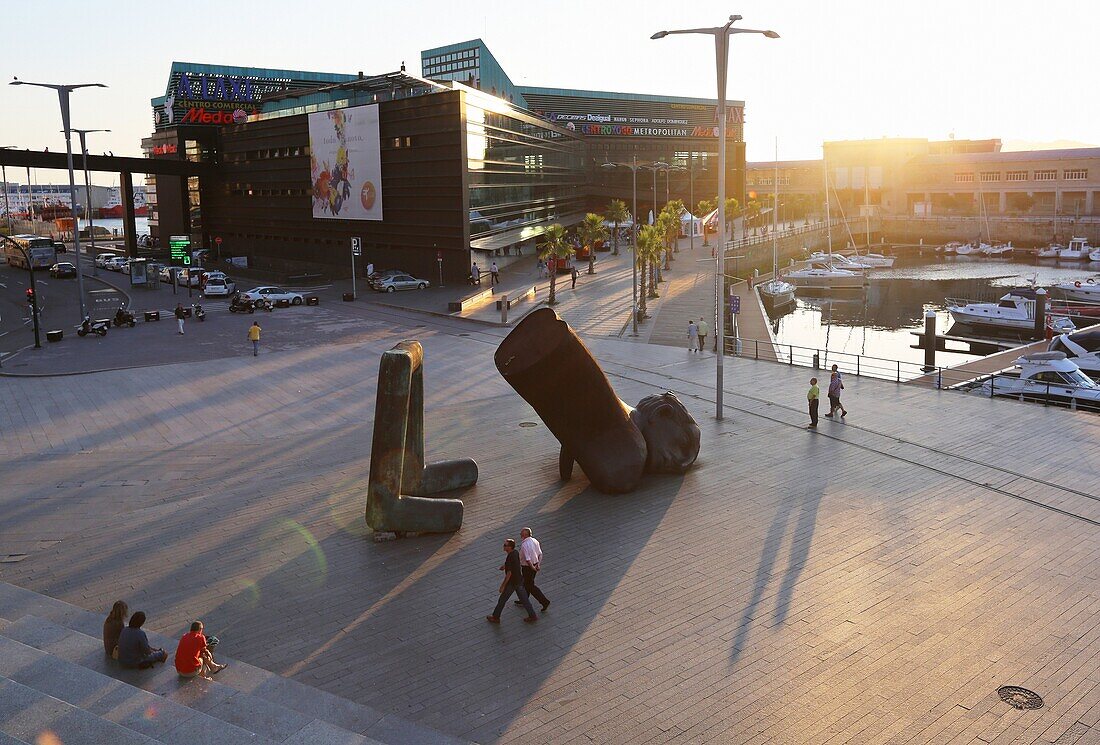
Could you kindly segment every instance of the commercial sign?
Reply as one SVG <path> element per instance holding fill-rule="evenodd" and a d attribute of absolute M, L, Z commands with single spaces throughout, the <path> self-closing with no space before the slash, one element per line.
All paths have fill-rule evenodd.
<path fill-rule="evenodd" d="M 170 264 L 174 266 L 189 266 L 192 260 L 191 253 L 191 241 L 190 236 L 182 235 L 174 235 L 169 237 L 170 259 Z"/>
<path fill-rule="evenodd" d="M 378 104 L 308 114 L 311 162 L 312 209 L 314 218 L 382 221 L 383 198 L 380 161 L 380 144 Z"/>
<path fill-rule="evenodd" d="M 176 154 L 178 150 L 176 143 L 166 143 L 168 144 L 153 146 L 152 153 L 155 156 Z"/>
<path fill-rule="evenodd" d="M 525 91 L 524 96 L 532 110 L 542 117 L 569 129 L 590 136 L 668 138 L 710 138 L 718 136 L 717 104 L 666 101 L 654 98 L 608 98 L 566 93 L 547 93 L 536 91 Z M 743 120 L 743 103 L 731 102 L 726 109 L 731 139 L 740 139 Z"/>

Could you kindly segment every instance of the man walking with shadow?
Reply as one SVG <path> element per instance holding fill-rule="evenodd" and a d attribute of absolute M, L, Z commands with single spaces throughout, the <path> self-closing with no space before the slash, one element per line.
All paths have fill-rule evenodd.
<path fill-rule="evenodd" d="M 699 352 L 705 352 L 706 338 L 709 332 L 709 326 L 702 316 L 697 325 L 697 329 L 699 344 Z"/>
<path fill-rule="evenodd" d="M 819 419 L 818 412 L 820 400 L 820 393 L 817 378 L 815 377 L 810 379 L 810 387 L 807 394 L 810 420 L 808 427 L 813 428 L 817 427 Z"/>
<path fill-rule="evenodd" d="M 524 588 L 530 597 L 535 598 L 541 605 L 541 610 L 545 613 L 551 602 L 535 584 L 535 578 L 541 566 L 542 555 L 540 542 L 534 538 L 530 527 L 525 527 L 521 529 L 521 540 L 519 548 L 519 554 Z M 520 606 L 524 603 L 520 600 L 515 600 L 515 604 Z"/>
<path fill-rule="evenodd" d="M 184 320 L 186 316 L 182 304 L 178 303 L 174 312 L 174 314 L 178 324 L 178 334 L 183 335 L 184 333 Z"/>
<path fill-rule="evenodd" d="M 496 286 L 499 282 L 499 269 L 497 263 L 493 261 L 490 267 L 491 282 L 491 286 Z"/>
<path fill-rule="evenodd" d="M 499 568 L 505 572 L 505 577 L 499 589 L 499 598 L 492 615 L 485 617 L 488 622 L 496 624 L 500 624 L 500 614 L 509 598 L 514 592 L 518 595 L 528 614 L 524 621 L 528 623 L 536 622 L 538 618 L 531 605 L 527 592 L 522 583 L 522 574 L 519 556 L 514 539 L 509 538 L 505 540 L 503 547 L 506 557 L 505 564 Z"/>
<path fill-rule="evenodd" d="M 247 335 L 248 340 L 252 343 L 253 346 L 254 356 L 258 356 L 258 349 L 262 330 L 257 321 L 254 321 L 248 330 Z"/>

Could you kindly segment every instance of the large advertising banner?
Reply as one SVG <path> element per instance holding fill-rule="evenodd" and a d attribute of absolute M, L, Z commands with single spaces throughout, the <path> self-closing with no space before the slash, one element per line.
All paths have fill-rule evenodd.
<path fill-rule="evenodd" d="M 312 204 L 313 218 L 383 221 L 378 104 L 308 114 L 311 162 Z"/>

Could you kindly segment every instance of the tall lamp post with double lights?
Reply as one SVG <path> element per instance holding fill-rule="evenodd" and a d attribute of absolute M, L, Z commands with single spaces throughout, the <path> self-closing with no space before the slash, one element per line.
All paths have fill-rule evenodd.
<path fill-rule="evenodd" d="M 637 285 L 637 245 L 638 223 L 637 198 L 637 171 L 642 166 L 637 161 L 637 157 L 633 155 L 631 163 L 615 162 L 606 162 L 600 166 L 606 170 L 611 170 L 619 167 L 628 168 L 632 171 L 632 231 L 631 235 L 632 253 L 632 336 L 636 337 L 638 333 L 638 308 Z"/>
<path fill-rule="evenodd" d="M 776 31 L 734 28 L 733 24 L 743 18 L 739 15 L 730 15 L 727 23 L 720 27 L 659 31 L 650 37 L 655 40 L 674 34 L 706 34 L 714 37 L 716 54 L 719 131 L 718 176 L 719 241 L 716 253 L 715 282 L 716 312 L 716 340 L 718 344 L 716 379 L 716 419 L 723 420 L 724 335 L 723 274 L 726 228 L 725 220 L 726 140 L 726 95 L 728 64 L 729 37 L 734 34 L 761 34 L 769 38 L 780 38 Z"/>
<path fill-rule="evenodd" d="M 95 233 L 91 202 L 90 179 L 87 160 L 88 154 L 86 143 L 86 134 L 91 133 L 110 133 L 110 129 L 74 129 L 70 130 L 76 132 L 79 137 L 83 163 L 86 189 L 85 208 L 89 229 L 90 249 L 90 256 L 92 260 L 93 276 L 98 276 L 98 267 L 94 260 L 98 257 L 95 242 Z"/>
<path fill-rule="evenodd" d="M 14 85 L 27 85 L 52 89 L 57 92 L 59 100 L 66 143 L 71 205 L 74 210 L 76 205 L 75 184 L 71 137 L 69 96 L 75 90 L 87 87 L 95 87 L 106 88 L 104 84 L 99 83 L 67 85 L 27 82 L 16 78 L 9 84 Z M 74 248 L 76 256 L 79 302 L 82 321 L 87 316 L 87 312 L 84 293 L 81 250 L 79 238 L 79 230 L 74 230 Z"/>

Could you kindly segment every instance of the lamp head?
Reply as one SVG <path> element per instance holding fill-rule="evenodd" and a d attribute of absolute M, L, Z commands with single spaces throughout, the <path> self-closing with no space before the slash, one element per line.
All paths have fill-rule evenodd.
<path fill-rule="evenodd" d="M 762 33 L 768 38 L 777 39 L 781 36 L 776 32 L 772 30 L 766 30 Z"/>
<path fill-rule="evenodd" d="M 730 22 L 734 22 L 742 20 L 743 17 L 740 15 L 730 15 L 729 18 Z"/>
<path fill-rule="evenodd" d="M 663 38 L 668 35 L 668 31 L 660 31 L 655 33 L 651 36 L 651 40 L 655 40 Z"/>

